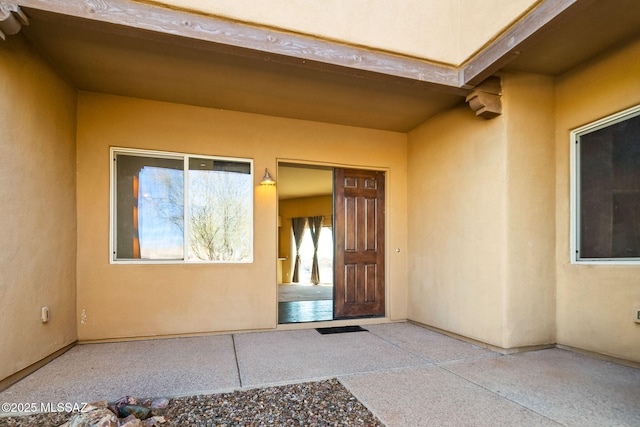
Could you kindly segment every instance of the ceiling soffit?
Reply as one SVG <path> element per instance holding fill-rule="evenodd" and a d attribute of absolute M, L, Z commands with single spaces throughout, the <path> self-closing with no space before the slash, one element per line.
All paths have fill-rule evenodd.
<path fill-rule="evenodd" d="M 463 96 L 458 87 L 459 74 L 456 68 L 393 54 L 375 51 L 304 36 L 258 27 L 211 17 L 124 0 L 77 1 L 59 0 L 18 0 L 19 6 L 93 21 L 91 25 L 102 23 L 115 24 L 123 27 L 121 31 L 147 30 L 151 38 L 164 34 L 178 36 L 188 43 L 199 41 L 214 43 L 217 51 L 241 56 L 340 73 L 346 73 L 352 77 L 364 77 L 383 80 L 389 79 L 414 86 L 435 85 Z M 7 4 L 15 2 L 1 1 Z"/>
<path fill-rule="evenodd" d="M 479 84 L 512 61 L 524 72 L 536 67 L 529 59 L 542 57 L 538 46 L 545 46 L 546 61 L 557 65 L 542 70 L 553 71 L 566 70 L 567 64 L 578 63 L 638 31 L 634 19 L 619 20 L 623 15 L 640 16 L 636 0 L 562 0 L 545 0 L 459 68 L 274 30 L 126 0 L 0 0 L 0 7 L 7 9 L 22 7 L 33 21 L 31 26 L 23 30 L 33 43 L 82 89 L 266 114 L 406 132 L 431 116 L 460 102 Z M 571 27 L 571 23 L 599 13 L 595 5 L 607 3 L 609 12 L 599 34 L 591 34 L 588 45 L 594 48 L 572 49 L 586 44 L 582 41 L 590 29 Z M 175 73 L 169 63 L 181 64 L 181 70 L 190 69 L 181 79 L 170 79 Z M 205 76 L 218 76 L 225 73 L 225 84 L 216 84 Z M 105 76 L 121 70 L 119 86 Z M 158 88 L 160 81 L 170 81 L 173 88 Z M 103 80 L 96 81 L 101 72 L 96 63 L 108 64 L 102 68 Z M 610 30 L 618 22 L 624 23 L 622 30 Z M 157 73 L 156 79 L 147 79 L 145 73 Z M 93 57 L 81 56 L 80 51 L 92 52 Z M 552 40 L 564 40 L 555 45 Z"/>
<path fill-rule="evenodd" d="M 348 74 L 352 77 L 363 77 L 386 80 L 418 86 L 435 86 L 448 92 L 465 96 L 464 89 L 479 83 L 511 59 L 514 53 L 532 43 L 543 28 L 572 15 L 588 6 L 593 0 L 559 0 L 543 2 L 460 68 L 427 62 L 423 60 L 341 44 L 310 37 L 257 27 L 212 17 L 125 0 L 90 0 L 80 1 L 58 0 L 22 0 L 15 2 L 3 0 L 4 4 L 17 4 L 21 6 L 85 19 L 96 22 L 116 24 L 125 29 L 150 31 L 150 38 L 155 34 L 171 34 L 188 40 L 215 43 L 219 52 L 250 56 L 260 59 Z"/>

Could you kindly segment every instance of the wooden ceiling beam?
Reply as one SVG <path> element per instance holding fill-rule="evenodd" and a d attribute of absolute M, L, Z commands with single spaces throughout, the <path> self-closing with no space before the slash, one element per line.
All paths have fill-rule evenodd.
<path fill-rule="evenodd" d="M 276 62 L 317 71 L 330 72 L 357 78 L 373 79 L 384 83 L 423 88 L 463 96 L 467 96 L 475 86 L 481 83 L 551 31 L 588 7 L 594 0 L 544 0 L 500 36 L 459 67 L 443 65 L 405 56 L 363 48 L 288 32 L 250 25 L 214 17 L 127 0 L 0 0 L 0 6 L 29 8 L 85 20 L 93 26 L 113 24 L 105 31 L 114 31 L 114 24 L 121 32 L 140 37 L 161 39 L 166 42 L 168 38 L 185 47 L 194 47 L 211 51 L 247 57 L 258 60 Z"/>
<path fill-rule="evenodd" d="M 252 57 L 257 59 L 283 63 L 300 67 L 349 75 L 353 77 L 368 78 L 390 83 L 422 87 L 463 96 L 469 92 L 459 87 L 459 72 L 456 68 L 399 55 L 357 47 L 267 28 L 254 26 L 203 15 L 125 0 L 5 0 L 0 3 L 16 3 L 20 6 L 88 20 L 97 23 L 115 24 L 130 29 L 144 30 L 164 36 L 170 35 L 189 40 L 216 44 L 223 53 Z"/>
<path fill-rule="evenodd" d="M 523 51 L 534 44 L 548 33 L 587 8 L 594 0 L 545 0 L 495 40 L 464 64 L 460 71 L 460 87 L 473 87 L 479 84 L 517 57 Z"/>

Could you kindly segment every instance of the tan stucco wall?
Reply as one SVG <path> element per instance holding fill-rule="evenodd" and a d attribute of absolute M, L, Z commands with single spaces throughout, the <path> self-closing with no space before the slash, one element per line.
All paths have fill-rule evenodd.
<path fill-rule="evenodd" d="M 636 40 L 615 52 L 600 58 L 560 77 L 557 84 L 557 125 L 556 138 L 557 178 L 557 233 L 558 343 L 639 362 L 640 362 L 640 325 L 633 322 L 633 309 L 640 306 L 640 266 L 570 265 L 569 235 L 570 231 L 570 130 L 625 109 L 640 104 L 640 40 Z"/>
<path fill-rule="evenodd" d="M 75 91 L 56 75 L 54 71 L 29 48 L 20 36 L 15 36 L 0 44 L 0 217 L 3 223 L 2 240 L 0 249 L 0 380 L 42 359 L 76 340 L 75 301 L 75 260 L 76 238 L 75 189 Z M 50 307 L 50 321 L 44 325 L 40 320 L 40 311 L 43 306 Z"/>
<path fill-rule="evenodd" d="M 496 36 L 540 0 L 484 0 L 480 2 L 473 0 L 404 0 L 400 1 L 380 0 L 278 0 L 258 1 L 218 0 L 214 2 L 207 0 L 160 0 L 155 3 L 187 9 L 262 26 L 266 26 L 370 48 L 394 52 L 438 62 L 458 65 Z"/>
<path fill-rule="evenodd" d="M 78 115 L 78 333 L 81 340 L 271 328 L 277 327 L 277 204 L 275 188 L 259 186 L 259 172 L 255 177 L 254 224 L 254 262 L 250 264 L 148 265 L 109 265 L 109 146 L 117 146 L 252 158 L 256 171 L 266 167 L 275 172 L 277 160 L 307 162 L 383 169 L 387 172 L 388 192 L 387 200 L 388 248 L 406 246 L 406 134 L 308 122 L 82 92 L 79 96 Z M 387 254 L 388 316 L 393 319 L 406 319 L 406 260 L 403 254 Z"/>
<path fill-rule="evenodd" d="M 291 218 L 298 217 L 321 216 L 325 216 L 329 221 L 333 214 L 333 196 L 317 196 L 283 200 L 279 204 L 279 215 L 281 219 L 281 226 L 279 230 L 279 257 L 286 258 L 281 261 L 282 271 L 282 275 L 278 283 L 291 283 L 291 279 L 293 274 L 293 264 L 295 256 L 292 252 L 292 223 Z"/>
<path fill-rule="evenodd" d="M 460 0 L 459 9 L 460 22 L 459 26 L 460 38 L 457 60 L 454 64 L 459 65 L 496 38 L 503 32 L 543 1 L 541 0 L 518 0 L 514 1 L 496 0 Z"/>
<path fill-rule="evenodd" d="M 555 343 L 556 300 L 555 279 L 555 174 L 554 162 L 555 156 L 554 131 L 555 122 L 554 109 L 555 95 L 554 78 L 528 74 L 504 75 L 503 102 L 507 124 L 506 208 L 507 212 L 506 232 L 507 278 L 505 285 L 505 307 L 503 348 L 512 348 Z"/>
<path fill-rule="evenodd" d="M 549 78 L 527 75 L 505 75 L 503 79 L 503 116 L 488 121 L 477 118 L 466 105 L 440 114 L 409 134 L 409 270 L 409 293 L 408 316 L 412 320 L 504 348 L 520 347 L 554 342 L 553 185 L 553 81 Z"/>
<path fill-rule="evenodd" d="M 464 105 L 453 110 L 440 114 L 409 134 L 408 162 L 409 218 L 409 291 L 408 318 L 415 321 L 496 345 L 502 344 L 504 304 L 503 288 L 506 278 L 506 230 L 505 226 L 506 130 L 504 117 L 488 121 L 477 119 L 468 106 Z"/>

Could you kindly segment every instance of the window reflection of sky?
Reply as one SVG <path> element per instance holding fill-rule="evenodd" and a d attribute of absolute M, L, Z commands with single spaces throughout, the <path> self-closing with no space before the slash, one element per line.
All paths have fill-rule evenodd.
<path fill-rule="evenodd" d="M 179 170 L 147 166 L 141 170 L 139 175 L 138 216 L 138 222 L 141 253 L 141 257 L 147 259 L 183 259 L 183 230 L 179 225 L 170 220 L 169 216 L 177 214 L 182 218 L 183 212 L 183 207 L 175 202 L 175 193 L 172 198 L 171 192 L 178 192 L 181 198 L 183 190 L 183 172 Z"/>
<path fill-rule="evenodd" d="M 180 170 L 150 166 L 146 166 L 139 172 L 138 221 L 141 257 L 145 259 L 184 259 L 184 172 Z M 226 230 L 227 235 L 215 232 L 217 242 L 224 240 L 231 242 L 234 253 L 219 254 L 220 259 L 233 260 L 247 260 L 250 256 L 251 175 L 207 170 L 189 170 L 189 204 L 191 213 L 203 214 L 210 222 L 205 227 L 212 230 Z M 210 259 L 200 243 L 191 241 L 188 259 Z M 192 252 L 199 247 L 198 256 Z M 226 216 L 220 209 L 227 211 Z"/>

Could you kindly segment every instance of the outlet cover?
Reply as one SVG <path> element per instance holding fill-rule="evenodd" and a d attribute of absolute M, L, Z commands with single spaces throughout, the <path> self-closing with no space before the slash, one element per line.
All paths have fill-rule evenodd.
<path fill-rule="evenodd" d="M 636 323 L 640 323 L 640 307 L 639 307 L 635 309 L 634 314 L 634 320 Z"/>

